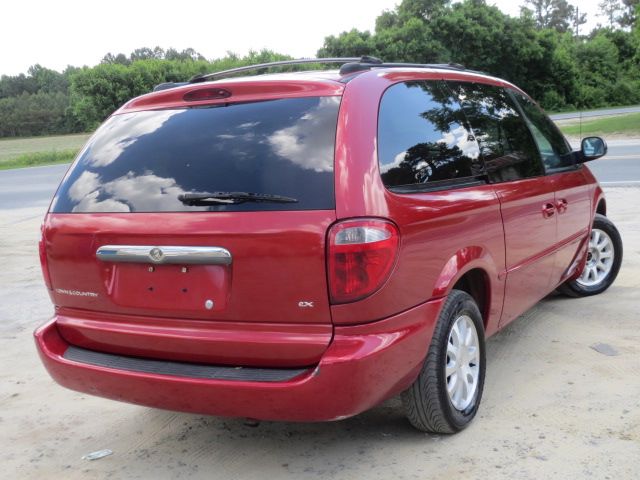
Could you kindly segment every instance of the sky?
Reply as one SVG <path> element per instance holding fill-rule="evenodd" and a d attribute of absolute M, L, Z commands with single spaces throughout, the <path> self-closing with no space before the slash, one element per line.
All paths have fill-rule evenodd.
<path fill-rule="evenodd" d="M 376 18 L 384 9 L 392 9 L 400 0 L 323 0 L 319 2 L 304 0 L 225 0 L 191 1 L 141 0 L 80 1 L 76 0 L 4 0 L 0 10 L 3 20 L 0 32 L 0 74 L 14 75 L 26 72 L 29 66 L 38 63 L 47 68 L 62 70 L 68 65 L 96 65 L 106 53 L 129 53 L 139 47 L 155 47 L 183 49 L 191 47 L 209 59 L 224 56 L 228 50 L 243 55 L 251 49 L 258 50 L 265 48 L 297 57 L 313 57 L 322 45 L 324 37 L 354 28 L 361 30 L 373 30 Z M 596 16 L 598 0 L 572 0 L 587 11 L 590 27 L 605 20 Z M 488 0 L 510 15 L 519 15 L 519 6 L 524 0 Z"/>

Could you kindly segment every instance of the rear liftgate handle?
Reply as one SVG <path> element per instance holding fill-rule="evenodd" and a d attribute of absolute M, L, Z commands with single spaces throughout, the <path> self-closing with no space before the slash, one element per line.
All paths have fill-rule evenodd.
<path fill-rule="evenodd" d="M 107 262 L 140 263 L 169 264 L 231 265 L 232 261 L 232 255 L 227 249 L 220 247 L 170 246 L 113 245 L 105 245 L 97 249 L 96 254 L 97 259 Z"/>

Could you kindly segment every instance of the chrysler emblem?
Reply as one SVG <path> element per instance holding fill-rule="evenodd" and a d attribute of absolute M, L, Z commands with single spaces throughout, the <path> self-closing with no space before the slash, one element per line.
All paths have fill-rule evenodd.
<path fill-rule="evenodd" d="M 155 262 L 160 262 L 162 261 L 164 257 L 164 253 L 163 252 L 160 248 L 156 247 L 155 247 L 150 250 L 149 255 L 150 259 Z"/>

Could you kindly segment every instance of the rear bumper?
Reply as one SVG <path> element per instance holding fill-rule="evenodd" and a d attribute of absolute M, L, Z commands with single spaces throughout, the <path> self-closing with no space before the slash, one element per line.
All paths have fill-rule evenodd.
<path fill-rule="evenodd" d="M 287 381 L 255 381 L 199 378 L 122 369 L 80 362 L 65 353 L 72 346 L 61 337 L 56 324 L 56 317 L 35 331 L 35 340 L 41 358 L 50 375 L 60 384 L 73 390 L 121 401 L 170 410 L 231 417 L 247 417 L 266 420 L 305 421 L 323 421 L 340 419 L 360 413 L 407 388 L 417 376 L 425 356 L 443 299 L 428 302 L 387 319 L 360 326 L 336 327 L 333 340 L 316 367 L 304 370 Z"/>

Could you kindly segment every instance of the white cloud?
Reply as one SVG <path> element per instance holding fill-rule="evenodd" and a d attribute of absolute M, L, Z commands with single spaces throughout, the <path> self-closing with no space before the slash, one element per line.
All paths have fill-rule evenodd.
<path fill-rule="evenodd" d="M 334 112 L 336 111 L 336 104 L 340 102 L 340 97 L 321 97 L 318 106 L 308 112 L 294 125 L 274 132 L 267 140 L 277 154 L 306 169 L 312 169 L 317 172 L 327 172 L 333 170 L 333 149 L 328 149 L 325 142 L 326 138 L 325 134 L 316 135 L 320 131 L 330 129 L 335 131 L 336 119 Z M 328 113 L 323 112 L 328 109 Z"/>
<path fill-rule="evenodd" d="M 136 175 L 130 171 L 126 175 L 102 184 L 95 173 L 86 172 L 69 188 L 72 199 L 77 200 L 71 192 L 84 193 L 83 197 L 73 209 L 74 212 L 123 212 L 136 211 L 140 212 L 151 211 L 178 211 L 192 208 L 184 205 L 177 199 L 180 194 L 185 193 L 183 189 L 178 186 L 174 178 L 165 178 L 150 174 Z M 84 174 L 96 176 L 88 181 Z M 103 200 L 98 199 L 102 195 L 108 196 Z M 92 192 L 87 190 L 93 188 Z"/>
<path fill-rule="evenodd" d="M 91 166 L 106 166 L 113 162 L 128 147 L 135 143 L 142 136 L 153 132 L 159 128 L 172 117 L 185 112 L 185 110 L 165 110 L 163 111 L 151 111 L 120 115 L 111 118 L 101 126 L 97 133 L 88 144 L 86 148 L 91 150 Z M 116 141 L 113 139 L 121 139 Z"/>

